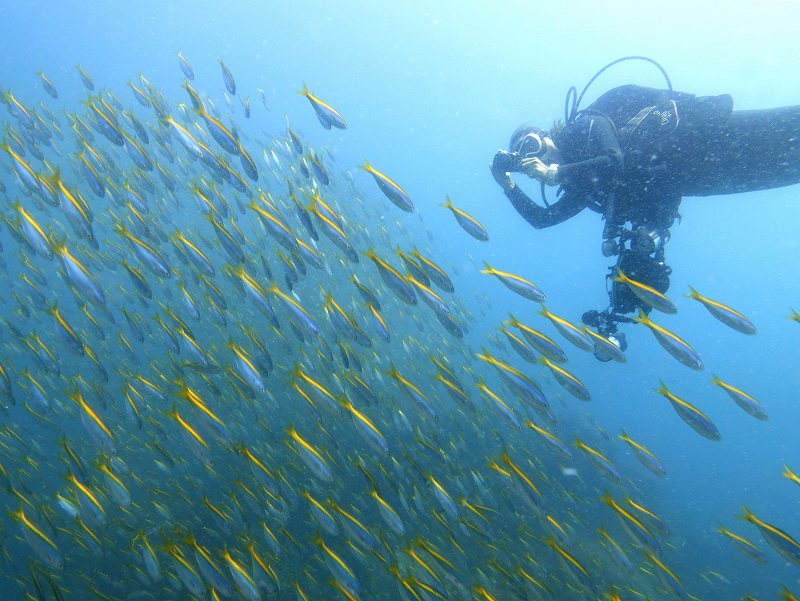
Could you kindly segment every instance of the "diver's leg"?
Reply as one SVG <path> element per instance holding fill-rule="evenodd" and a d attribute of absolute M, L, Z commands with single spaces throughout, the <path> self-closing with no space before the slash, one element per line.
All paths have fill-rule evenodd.
<path fill-rule="evenodd" d="M 773 109 L 734 111 L 726 123 L 687 143 L 682 153 L 680 183 L 681 192 L 685 196 L 701 196 L 736 193 L 774 188 L 800 183 L 800 105 Z"/>

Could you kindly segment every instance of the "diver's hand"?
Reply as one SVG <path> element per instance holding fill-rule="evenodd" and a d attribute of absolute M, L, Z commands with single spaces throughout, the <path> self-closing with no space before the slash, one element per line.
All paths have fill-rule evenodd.
<path fill-rule="evenodd" d="M 490 167 L 493 177 L 505 193 L 512 189 L 515 185 L 510 175 L 509 170 L 512 166 L 515 158 L 509 153 L 500 149 L 495 156 Z"/>
<path fill-rule="evenodd" d="M 523 158 L 521 162 L 522 172 L 535 179 L 547 185 L 555 185 L 557 182 L 557 176 L 558 164 L 550 164 L 549 166 L 536 157 Z"/>

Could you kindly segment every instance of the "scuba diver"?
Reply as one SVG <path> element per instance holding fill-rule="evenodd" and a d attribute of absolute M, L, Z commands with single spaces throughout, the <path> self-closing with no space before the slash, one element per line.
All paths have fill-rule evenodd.
<path fill-rule="evenodd" d="M 710 196 L 768 189 L 800 183 L 800 106 L 755 110 L 734 110 L 731 95 L 699 97 L 673 90 L 668 75 L 658 63 L 646 57 L 624 57 L 606 65 L 589 81 L 579 97 L 574 86 L 568 92 L 565 107 L 565 122 L 556 124 L 549 132 L 525 124 L 512 133 L 508 151 L 498 150 L 491 165 L 492 174 L 516 210 L 537 230 L 561 223 L 587 208 L 601 214 L 604 221 L 601 250 L 605 257 L 617 257 L 606 278 L 610 302 L 605 311 L 587 310 L 581 319 L 624 351 L 627 344 L 616 324 L 634 321 L 625 315 L 639 309 L 648 314 L 651 308 L 642 303 L 625 284 L 611 279 L 619 272 L 664 294 L 669 288 L 671 269 L 665 262 L 665 248 L 683 196 Z M 629 85 L 612 88 L 585 109 L 577 110 L 591 83 L 609 67 L 629 59 L 645 60 L 659 67 L 666 80 L 667 90 Z M 512 179 L 511 173 L 523 173 L 540 182 L 543 207 L 532 200 Z M 545 194 L 545 186 L 557 186 L 557 199 L 550 205 Z M 602 349 L 594 354 L 601 362 L 611 359 Z"/>

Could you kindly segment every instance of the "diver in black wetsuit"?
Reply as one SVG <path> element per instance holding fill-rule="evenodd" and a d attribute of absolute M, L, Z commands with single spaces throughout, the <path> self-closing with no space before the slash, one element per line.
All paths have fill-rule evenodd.
<path fill-rule="evenodd" d="M 668 289 L 671 269 L 664 261 L 664 248 L 683 196 L 707 196 L 767 189 L 800 183 L 800 106 L 760 110 L 734 111 L 730 95 L 706 97 L 666 90 L 627 85 L 609 90 L 583 111 L 577 111 L 577 102 L 563 127 L 558 125 L 548 132 L 527 125 L 512 133 L 508 151 L 498 151 L 491 165 L 492 174 L 517 211 L 537 230 L 555 225 L 588 208 L 601 214 L 605 221 L 602 246 L 604 257 L 618 257 L 608 276 L 609 280 L 618 267 L 628 276 L 663 293 Z M 610 304 L 604 311 L 587 311 L 581 319 L 624 349 L 627 343 L 615 324 L 633 321 L 625 316 L 636 309 L 649 310 L 624 284 L 612 282 L 609 292 Z M 542 183 L 543 207 L 529 198 L 511 179 L 512 172 L 524 173 Z M 545 186 L 558 186 L 558 200 L 549 205 L 544 195 Z M 601 361 L 610 358 L 601 352 L 595 354 Z"/>

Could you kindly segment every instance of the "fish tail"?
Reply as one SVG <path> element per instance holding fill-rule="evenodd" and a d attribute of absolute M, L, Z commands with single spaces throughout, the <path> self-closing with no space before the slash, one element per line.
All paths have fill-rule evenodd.
<path fill-rule="evenodd" d="M 66 240 L 66 236 L 57 236 L 54 232 L 50 232 L 48 241 L 51 252 L 58 255 L 62 255 L 67 249 Z"/>
<path fill-rule="evenodd" d="M 128 235 L 128 231 L 127 228 L 123 222 L 119 221 L 118 221 L 113 224 L 113 230 L 117 233 L 121 235 L 126 236 Z"/>
<path fill-rule="evenodd" d="M 43 179 L 53 185 L 54 188 L 58 188 L 61 184 L 62 180 L 59 166 L 56 166 L 50 176 L 47 176 L 43 174 L 39 175 L 40 178 Z"/>
<path fill-rule="evenodd" d="M 743 515 L 737 517 L 739 517 L 745 521 L 752 523 L 757 523 L 757 519 L 753 513 L 745 506 L 742 506 Z"/>

